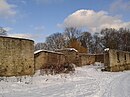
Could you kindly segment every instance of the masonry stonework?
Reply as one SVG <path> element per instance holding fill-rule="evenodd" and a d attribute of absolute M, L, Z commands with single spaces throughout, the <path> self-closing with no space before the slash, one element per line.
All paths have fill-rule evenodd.
<path fill-rule="evenodd" d="M 67 68 L 71 68 L 71 65 L 66 65 L 69 64 L 74 64 L 77 66 L 81 66 L 93 64 L 96 62 L 99 62 L 104 63 L 105 70 L 110 71 L 117 71 L 130 70 L 130 52 L 115 50 L 111 49 L 104 52 L 104 54 L 95 54 L 79 53 L 79 51 L 73 48 L 67 48 L 59 50 L 51 51 L 42 50 L 34 52 L 34 43 L 32 40 L 26 39 L 16 38 L 6 37 L 0 36 L 0 76 L 16 76 L 29 75 L 33 75 L 36 69 L 37 70 L 44 69 L 48 68 L 52 70 L 58 71 L 58 72 L 66 70 L 64 69 Z"/>
<path fill-rule="evenodd" d="M 104 54 L 89 54 L 83 53 L 79 53 L 79 59 L 80 57 L 79 61 L 80 59 L 80 63 L 82 66 L 87 65 L 94 64 L 95 62 L 99 62 L 103 63 L 104 61 Z"/>
<path fill-rule="evenodd" d="M 34 53 L 33 55 L 34 49 L 34 42 L 32 40 L 24 39 L 17 38 L 5 37 L 0 36 L 0 76 L 17 76 L 26 75 L 30 75 L 34 74 Z"/>
<path fill-rule="evenodd" d="M 57 67 L 65 64 L 65 58 L 64 54 L 56 52 L 49 51 L 43 50 L 39 50 L 41 51 L 36 51 L 34 56 L 35 58 L 35 70 L 38 70 L 48 68 L 56 68 Z"/>
<path fill-rule="evenodd" d="M 111 49 L 107 51 L 105 51 L 104 56 L 104 61 L 105 69 L 108 71 L 117 71 L 130 70 L 130 52 L 115 50 Z"/>
<path fill-rule="evenodd" d="M 95 62 L 95 56 L 89 55 L 84 53 L 80 53 L 79 55 L 80 59 L 80 63 L 82 66 L 87 65 L 94 64 Z"/>
<path fill-rule="evenodd" d="M 63 49 L 55 50 L 56 52 L 60 52 L 64 54 L 65 56 L 65 63 L 68 64 L 72 64 L 72 63 L 76 65 L 76 66 L 80 66 L 79 59 L 79 54 L 77 50 L 73 48 L 67 48 Z"/>

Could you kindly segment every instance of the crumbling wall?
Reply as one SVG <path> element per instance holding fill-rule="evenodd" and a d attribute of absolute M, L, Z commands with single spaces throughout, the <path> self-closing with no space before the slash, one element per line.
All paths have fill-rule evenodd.
<path fill-rule="evenodd" d="M 65 63 L 68 64 L 72 64 L 72 63 L 78 66 L 80 65 L 79 60 L 79 54 L 77 50 L 73 48 L 66 48 L 64 49 L 56 50 L 56 52 L 60 52 L 64 54 L 65 56 Z"/>
<path fill-rule="evenodd" d="M 0 36 L 0 76 L 17 76 L 26 75 L 30 75 L 34 74 L 34 53 L 33 55 L 34 49 L 34 42 L 32 40 L 16 38 L 4 37 Z"/>
<path fill-rule="evenodd" d="M 130 52 L 115 50 L 111 49 L 107 51 L 106 50 L 104 55 L 105 63 L 104 61 L 105 65 L 105 69 L 109 71 L 117 71 L 130 70 Z"/>
<path fill-rule="evenodd" d="M 109 54 L 106 50 L 104 53 L 104 68 L 107 69 L 108 69 L 110 62 L 109 58 Z"/>
<path fill-rule="evenodd" d="M 82 53 L 79 54 L 80 59 L 80 63 L 82 66 L 87 65 L 94 64 L 95 62 L 95 56 L 94 55 L 90 55 Z"/>
<path fill-rule="evenodd" d="M 80 63 L 82 66 L 87 65 L 94 64 L 95 62 L 99 62 L 103 63 L 104 61 L 104 55 L 102 54 L 90 54 L 80 53 L 79 55 L 80 59 Z"/>
<path fill-rule="evenodd" d="M 104 54 L 94 54 L 80 53 L 75 49 L 73 48 L 64 48 L 66 49 L 56 50 L 56 52 L 63 52 L 61 53 L 65 54 L 65 60 L 66 58 L 65 62 L 70 64 L 73 63 L 77 65 L 77 66 L 81 66 L 93 64 L 96 62 L 100 62 L 103 63 L 104 61 Z"/>
<path fill-rule="evenodd" d="M 35 70 L 43 69 L 48 68 L 55 68 L 55 67 L 63 65 L 65 62 L 65 58 L 64 54 L 56 52 L 49 51 L 43 50 L 39 50 L 41 51 L 36 51 L 34 56 L 35 58 L 34 57 L 35 61 Z"/>
<path fill-rule="evenodd" d="M 95 62 L 99 62 L 104 63 L 104 54 L 95 54 Z"/>

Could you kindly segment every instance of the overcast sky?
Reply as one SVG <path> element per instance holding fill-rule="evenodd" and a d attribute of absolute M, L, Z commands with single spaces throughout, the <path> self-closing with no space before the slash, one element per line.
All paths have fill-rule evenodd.
<path fill-rule="evenodd" d="M 121 27 L 130 28 L 130 0 L 0 0 L 0 26 L 4 27 L 8 31 L 8 35 L 10 36 L 21 37 L 29 38 L 34 40 L 37 42 L 44 42 L 46 37 L 51 34 L 57 32 L 63 32 L 64 28 L 70 26 L 74 27 L 83 28 L 90 32 L 98 32 L 103 28 L 108 27 L 115 28 L 117 29 Z"/>

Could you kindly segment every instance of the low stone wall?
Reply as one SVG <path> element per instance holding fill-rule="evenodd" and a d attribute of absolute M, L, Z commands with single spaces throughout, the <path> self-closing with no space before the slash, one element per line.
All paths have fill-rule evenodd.
<path fill-rule="evenodd" d="M 72 63 L 76 65 L 77 66 L 79 66 L 80 65 L 79 60 L 79 54 L 77 50 L 73 48 L 64 48 L 66 49 L 55 50 L 56 52 L 60 52 L 64 54 L 65 56 L 65 63 L 68 64 L 72 64 Z"/>
<path fill-rule="evenodd" d="M 43 50 L 38 50 L 40 51 L 36 51 L 34 54 L 35 64 L 35 70 L 37 70 L 49 68 L 54 68 L 58 66 L 60 66 L 64 64 L 65 64 L 65 58 L 64 54 L 56 52 L 49 51 Z"/>
<path fill-rule="evenodd" d="M 0 76 L 17 76 L 26 75 L 30 75 L 34 74 L 34 53 L 33 55 L 34 49 L 34 42 L 31 40 L 18 38 L 4 37 L 0 36 Z"/>
<path fill-rule="evenodd" d="M 105 51 L 104 56 L 104 61 L 105 69 L 108 71 L 117 71 L 130 70 L 130 52 L 115 50 L 111 49 L 107 51 Z"/>
<path fill-rule="evenodd" d="M 82 53 L 79 54 L 80 59 L 80 63 L 82 66 L 87 65 L 94 64 L 95 62 L 95 56 Z"/>
<path fill-rule="evenodd" d="M 94 64 L 95 62 L 99 62 L 103 63 L 104 61 L 104 55 L 102 54 L 90 54 L 80 53 L 79 56 L 80 63 L 82 66 L 87 65 Z"/>
<path fill-rule="evenodd" d="M 99 62 L 104 63 L 104 54 L 95 54 L 95 62 Z"/>

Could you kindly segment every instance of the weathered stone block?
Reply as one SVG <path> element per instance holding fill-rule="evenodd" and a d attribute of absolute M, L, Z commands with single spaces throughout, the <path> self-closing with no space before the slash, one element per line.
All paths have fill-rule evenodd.
<path fill-rule="evenodd" d="M 73 48 L 67 48 L 63 49 L 55 50 L 56 52 L 60 52 L 64 54 L 65 56 L 65 62 L 68 64 L 72 64 L 72 63 L 78 66 L 80 66 L 79 59 L 79 54 L 77 50 Z"/>

